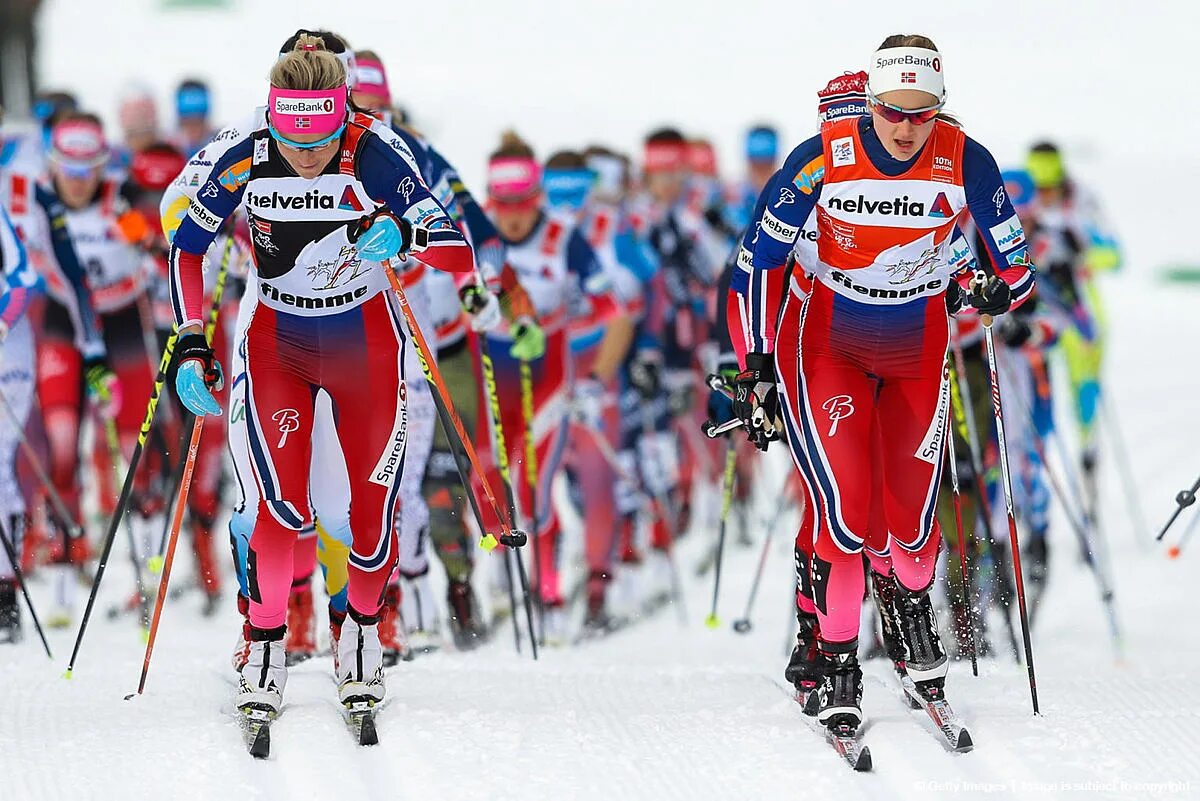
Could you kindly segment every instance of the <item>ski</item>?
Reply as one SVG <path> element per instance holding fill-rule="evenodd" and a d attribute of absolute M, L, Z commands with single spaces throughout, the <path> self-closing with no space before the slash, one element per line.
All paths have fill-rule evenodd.
<path fill-rule="evenodd" d="M 802 708 L 806 721 L 810 727 L 823 733 L 825 740 L 849 767 L 856 772 L 869 772 L 873 770 L 873 760 L 869 747 L 864 741 L 861 726 L 854 730 L 845 725 L 833 730 L 816 720 L 818 697 L 816 689 L 806 692 L 790 686 L 784 690 Z"/>
<path fill-rule="evenodd" d="M 238 709 L 239 716 L 246 746 L 250 755 L 257 759 L 264 759 L 269 757 L 271 744 L 270 735 L 270 728 L 277 715 L 275 711 L 266 706 L 255 704 L 250 704 Z"/>
<path fill-rule="evenodd" d="M 379 740 L 374 718 L 375 700 L 367 698 L 358 697 L 348 699 L 343 703 L 344 717 L 352 735 L 360 746 L 378 745 Z"/>
<path fill-rule="evenodd" d="M 974 748 L 973 738 L 947 700 L 943 698 L 931 700 L 924 697 L 917 688 L 911 677 L 905 675 L 898 678 L 906 700 L 914 710 L 923 708 L 949 747 L 957 753 L 966 753 Z"/>

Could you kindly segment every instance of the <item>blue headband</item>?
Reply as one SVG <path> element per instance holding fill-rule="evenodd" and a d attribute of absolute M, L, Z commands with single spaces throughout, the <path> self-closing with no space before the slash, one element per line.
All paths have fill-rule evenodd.
<path fill-rule="evenodd" d="M 544 170 L 543 179 L 543 187 L 548 204 L 552 207 L 566 208 L 577 210 L 583 207 L 595 182 L 595 174 L 589 169 L 551 169 Z"/>
<path fill-rule="evenodd" d="M 209 90 L 198 86 L 187 86 L 181 88 L 176 94 L 176 108 L 178 117 L 182 118 L 189 117 L 207 117 L 210 110 Z"/>
<path fill-rule="evenodd" d="M 755 128 L 748 133 L 746 139 L 746 155 L 748 160 L 757 161 L 775 161 L 778 156 L 778 136 L 775 131 L 767 128 Z"/>

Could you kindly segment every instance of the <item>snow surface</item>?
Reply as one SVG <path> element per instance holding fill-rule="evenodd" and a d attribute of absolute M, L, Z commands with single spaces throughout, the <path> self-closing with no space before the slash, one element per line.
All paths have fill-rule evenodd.
<path fill-rule="evenodd" d="M 719 630 L 702 626 L 712 584 L 688 576 L 688 626 L 670 611 L 585 648 L 547 652 L 537 664 L 515 657 L 507 630 L 474 654 L 440 653 L 391 669 L 378 749 L 356 748 L 342 725 L 326 658 L 293 670 L 271 760 L 257 763 L 245 754 L 233 715 L 228 654 L 239 625 L 231 607 L 214 620 L 199 618 L 194 594 L 167 607 L 146 696 L 127 702 L 141 667 L 142 645 L 131 623 L 95 618 L 71 682 L 60 678 L 75 631 L 51 632 L 56 659 L 48 662 L 33 639 L 0 651 L 0 796 L 5 799 L 527 799 L 667 799 L 1200 798 L 1199 596 L 1192 589 L 1200 545 L 1171 562 L 1145 532 L 1133 531 L 1110 460 L 1104 474 L 1104 521 L 1112 546 L 1126 657 L 1114 662 L 1096 590 L 1059 518 L 1052 581 L 1033 637 L 1043 716 L 1031 717 L 1024 669 L 1004 659 L 984 664 L 977 680 L 964 662 L 953 666 L 947 690 L 978 742 L 970 755 L 947 754 L 926 720 L 903 704 L 883 663 L 868 664 L 865 701 L 875 774 L 851 775 L 781 688 L 789 616 L 790 546 L 779 532 L 749 636 L 734 632 L 758 549 L 729 549 Z M 1174 493 L 1195 478 L 1200 439 L 1193 412 L 1197 289 L 1155 285 L 1148 271 L 1166 261 L 1197 256 L 1191 230 L 1200 160 L 1194 140 L 1195 109 L 1178 90 L 1191 60 L 1196 5 L 1182 2 L 1106 3 L 988 2 L 897 5 L 876 0 L 816 9 L 806 3 L 635 3 L 618 0 L 534 4 L 464 0 L 432 12 L 403 4 L 334 5 L 309 1 L 238 3 L 234 12 L 161 11 L 151 0 L 114 0 L 101 6 L 82 0 L 46 0 L 41 56 L 44 84 L 73 86 L 111 119 L 122 84 L 137 75 L 164 97 L 179 78 L 196 73 L 215 80 L 219 118 L 236 120 L 259 101 L 272 48 L 299 25 L 326 25 L 380 51 L 393 71 L 392 84 L 445 152 L 475 181 L 500 129 L 516 122 L 543 150 L 603 136 L 632 149 L 645 129 L 665 120 L 714 137 L 728 163 L 736 162 L 741 128 L 753 119 L 775 119 L 795 142 L 812 130 L 812 94 L 833 72 L 856 67 L 887 32 L 912 29 L 930 32 L 946 53 L 954 107 L 1004 162 L 1037 136 L 1052 132 L 1070 145 L 1074 167 L 1099 190 L 1127 242 L 1130 270 L 1108 284 L 1113 333 L 1108 378 L 1151 527 L 1167 517 Z M 100 610 L 122 598 L 132 584 L 119 541 L 101 595 Z M 681 545 L 681 561 L 691 566 L 716 534 L 710 527 Z M 33 584 L 39 608 L 49 609 L 48 583 Z M 180 558 L 175 583 L 186 582 L 190 565 Z"/>
<path fill-rule="evenodd" d="M 238 627 L 231 605 L 215 620 L 199 618 L 193 593 L 167 607 L 145 697 L 126 702 L 141 669 L 142 646 L 131 622 L 95 618 L 71 682 L 60 678 L 74 631 L 51 633 L 56 660 L 48 662 L 32 638 L 16 648 L 0 648 L 0 773 L 13 799 L 325 799 L 755 799 L 805 796 L 836 799 L 1023 798 L 1200 798 L 1200 692 L 1196 685 L 1198 596 L 1191 587 L 1200 550 L 1171 562 L 1132 527 L 1115 476 L 1104 473 L 1104 517 L 1113 550 L 1126 659 L 1115 663 L 1093 581 L 1074 557 L 1074 545 L 1059 519 L 1052 579 L 1033 638 L 1043 716 L 1031 716 L 1024 669 L 1003 658 L 983 664 L 976 680 L 965 662 L 953 665 L 947 691 L 978 742 L 970 755 L 948 754 L 921 713 L 907 710 L 881 662 L 868 663 L 864 704 L 876 773 L 854 775 L 833 755 L 782 688 L 791 570 L 787 520 L 776 537 L 750 635 L 737 635 L 728 624 L 740 614 L 758 552 L 756 547 L 729 547 L 718 630 L 703 627 L 712 578 L 696 579 L 687 570 L 688 625 L 669 610 L 596 644 L 546 652 L 539 663 L 515 657 L 509 630 L 473 654 L 442 651 L 389 671 L 389 702 L 378 719 L 382 744 L 372 750 L 355 747 L 341 722 L 328 660 L 320 657 L 292 671 L 270 761 L 254 762 L 244 751 L 230 700 L 234 681 L 227 657 Z M 1130 301 L 1113 307 L 1112 376 L 1142 498 L 1155 525 L 1167 515 L 1174 492 L 1192 480 L 1198 443 L 1190 401 L 1198 380 L 1172 369 L 1185 360 L 1190 312 L 1200 292 L 1147 287 L 1121 277 L 1110 284 L 1109 295 Z M 103 610 L 129 592 L 130 580 L 119 541 L 98 604 Z M 716 531 L 702 528 L 681 545 L 682 564 L 694 566 Z M 1138 345 L 1140 331 L 1165 331 L 1150 349 Z M 47 609 L 49 583 L 37 583 L 34 597 Z M 180 557 L 175 583 L 188 581 L 189 561 Z M 756 509 L 764 515 L 774 501 L 767 492 Z M 773 470 L 763 484 L 773 488 L 781 473 Z"/>

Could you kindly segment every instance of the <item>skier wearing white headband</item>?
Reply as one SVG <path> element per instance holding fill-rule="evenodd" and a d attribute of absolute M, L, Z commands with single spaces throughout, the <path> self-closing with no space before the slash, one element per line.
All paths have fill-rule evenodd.
<path fill-rule="evenodd" d="M 947 97 L 943 56 L 926 36 L 889 36 L 870 59 L 866 92 L 869 115 L 836 118 L 795 149 L 759 199 L 761 214 L 746 239 L 752 269 L 735 276 L 753 298 L 767 271 L 783 267 L 813 209 L 818 220 L 813 285 L 801 318 L 798 347 L 787 348 L 776 379 L 773 327 L 761 318 L 762 304 L 748 304 L 746 367 L 737 378 L 734 408 L 759 446 L 786 434 L 815 507 L 813 560 L 806 571 L 817 611 L 810 632 L 823 664 L 818 717 L 835 733 L 852 736 L 861 722 L 862 675 L 856 655 L 864 578 L 862 551 L 871 521 L 872 482 L 864 480 L 877 462 L 882 467 L 886 524 L 895 582 L 894 621 L 905 644 L 907 673 L 925 700 L 942 700 L 947 664 L 928 595 L 941 541 L 935 513 L 941 471 L 947 394 L 943 373 L 948 336 L 947 316 L 968 306 L 994 317 L 1023 301 L 1032 291 L 1034 278 L 1022 231 L 993 157 L 955 125 L 938 117 Z M 961 216 L 970 213 L 988 250 L 979 256 L 985 275 L 973 285 L 969 274 L 952 272 L 948 250 Z M 783 429 L 774 423 L 782 406 Z"/>

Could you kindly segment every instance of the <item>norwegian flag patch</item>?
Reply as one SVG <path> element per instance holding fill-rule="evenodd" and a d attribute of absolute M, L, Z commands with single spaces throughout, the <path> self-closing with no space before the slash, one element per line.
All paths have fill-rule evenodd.
<path fill-rule="evenodd" d="M 901 83 L 910 83 L 915 84 L 917 81 L 917 74 L 914 72 L 902 72 L 900 79 Z"/>

